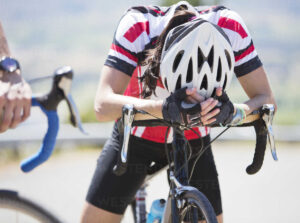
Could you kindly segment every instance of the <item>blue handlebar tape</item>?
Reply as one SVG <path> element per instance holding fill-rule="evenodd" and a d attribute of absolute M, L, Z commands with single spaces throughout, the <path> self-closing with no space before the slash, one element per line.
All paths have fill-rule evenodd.
<path fill-rule="evenodd" d="M 46 114 L 48 121 L 48 127 L 47 132 L 44 137 L 42 144 L 38 152 L 30 157 L 22 161 L 21 166 L 22 171 L 27 172 L 31 171 L 32 170 L 47 160 L 51 155 L 54 149 L 56 142 L 56 138 L 58 133 L 59 127 L 59 118 L 56 110 L 49 111 L 44 108 L 35 98 L 32 98 L 32 106 L 39 106 L 44 113 Z"/>

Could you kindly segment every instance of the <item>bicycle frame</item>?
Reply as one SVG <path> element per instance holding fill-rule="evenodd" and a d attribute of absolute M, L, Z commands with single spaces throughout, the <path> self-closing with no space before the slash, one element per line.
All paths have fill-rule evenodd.
<path fill-rule="evenodd" d="M 170 192 L 171 202 L 172 218 L 172 222 L 174 223 L 178 222 L 178 213 L 177 211 L 180 206 L 179 200 L 176 200 L 178 194 L 177 190 L 183 187 L 183 185 L 188 185 L 188 164 L 186 147 L 187 145 L 182 134 L 183 134 L 183 131 L 178 128 L 173 128 L 173 144 L 172 142 L 173 153 L 174 169 L 170 171 Z M 178 173 L 178 179 L 176 178 L 175 173 Z"/>

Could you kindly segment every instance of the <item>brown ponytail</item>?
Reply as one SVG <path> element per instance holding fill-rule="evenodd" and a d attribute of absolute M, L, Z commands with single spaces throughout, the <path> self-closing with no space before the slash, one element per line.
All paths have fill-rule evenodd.
<path fill-rule="evenodd" d="M 159 78 L 160 64 L 161 55 L 164 43 L 167 35 L 169 31 L 175 27 L 187 22 L 193 17 L 196 15 L 192 12 L 183 9 L 181 10 L 176 11 L 173 17 L 169 22 L 165 29 L 162 32 L 157 41 L 156 45 L 154 49 L 151 49 L 146 52 L 146 59 L 140 63 L 142 64 L 140 65 L 148 65 L 148 67 L 145 72 L 143 76 L 141 77 L 141 81 L 144 82 L 144 85 L 142 93 L 142 97 L 146 98 L 147 97 L 151 96 L 152 94 L 156 95 L 155 92 L 156 85 Z"/>

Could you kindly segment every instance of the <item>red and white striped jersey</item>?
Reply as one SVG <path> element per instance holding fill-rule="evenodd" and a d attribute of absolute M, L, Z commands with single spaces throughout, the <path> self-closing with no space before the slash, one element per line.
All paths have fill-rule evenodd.
<path fill-rule="evenodd" d="M 184 1 L 182 1 L 170 7 L 144 6 L 132 7 L 124 14 L 120 21 L 113 40 L 105 65 L 112 67 L 121 71 L 130 76 L 131 80 L 124 94 L 129 96 L 140 97 L 143 86 L 138 77 L 142 77 L 145 68 L 138 66 L 138 62 L 144 59 L 145 55 L 145 51 L 154 47 L 157 39 L 170 20 L 173 16 L 177 8 L 181 5 L 185 5 L 190 11 L 195 12 L 197 16 L 221 27 L 228 37 L 233 48 L 235 59 L 235 66 L 234 70 L 237 77 L 247 74 L 261 66 L 262 64 L 254 47 L 252 39 L 245 24 L 240 16 L 235 12 L 222 6 L 204 7 L 194 7 Z M 132 133 L 134 135 L 149 140 L 161 143 L 164 142 L 166 127 L 134 127 Z M 159 80 L 156 89 L 156 96 L 152 95 L 150 99 L 163 99 L 170 95 Z M 209 134 L 210 129 L 206 127 L 199 127 L 194 129 L 202 137 Z M 192 131 L 185 131 L 185 136 L 190 140 L 199 137 Z M 170 141 L 171 137 L 167 139 Z"/>

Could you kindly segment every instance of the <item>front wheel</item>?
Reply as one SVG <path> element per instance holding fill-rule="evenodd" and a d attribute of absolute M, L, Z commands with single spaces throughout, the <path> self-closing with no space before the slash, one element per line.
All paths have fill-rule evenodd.
<path fill-rule="evenodd" d="M 212 206 L 208 200 L 205 195 L 195 188 L 191 187 L 183 187 L 180 191 L 179 200 L 181 205 L 179 205 L 178 212 L 179 217 L 178 222 L 189 222 L 194 223 L 198 222 L 209 223 L 218 223 L 215 212 Z"/>
<path fill-rule="evenodd" d="M 0 216 L 1 222 L 13 223 L 14 222 L 31 223 L 36 222 L 36 223 L 40 222 L 47 223 L 60 223 L 61 221 L 59 220 L 46 210 L 37 204 L 19 195 L 19 193 L 15 191 L 5 190 L 0 190 Z"/>

